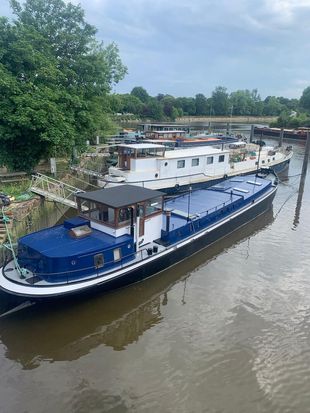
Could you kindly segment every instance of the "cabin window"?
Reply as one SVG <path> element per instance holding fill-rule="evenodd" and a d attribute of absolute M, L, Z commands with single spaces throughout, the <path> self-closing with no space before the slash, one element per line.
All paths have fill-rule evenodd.
<path fill-rule="evenodd" d="M 270 162 L 270 159 L 268 159 L 268 162 Z"/>
<path fill-rule="evenodd" d="M 208 158 L 207 156 L 207 164 L 213 164 L 214 160 L 214 157 L 213 156 L 209 156 Z"/>
<path fill-rule="evenodd" d="M 262 164 L 265 164 L 265 160 L 262 160 Z"/>
<path fill-rule="evenodd" d="M 199 158 L 193 158 L 192 161 L 192 166 L 198 166 L 199 164 Z"/>
<path fill-rule="evenodd" d="M 150 200 L 147 200 L 145 204 L 145 216 L 148 216 L 161 211 L 162 209 L 162 198 L 160 197 L 156 198 L 154 198 Z"/>
<path fill-rule="evenodd" d="M 185 160 L 178 160 L 177 163 L 177 168 L 185 168 Z"/>
<path fill-rule="evenodd" d="M 272 159 L 274 162 L 275 158 L 275 157 L 273 157 Z"/>
<path fill-rule="evenodd" d="M 81 201 L 78 201 L 80 214 L 88 219 L 100 222 L 105 222 L 110 224 L 114 224 L 114 209 L 101 204 L 81 199 Z"/>
<path fill-rule="evenodd" d="M 119 261 L 121 258 L 121 249 L 119 248 L 117 248 L 113 250 L 113 253 L 114 261 Z"/>
<path fill-rule="evenodd" d="M 138 204 L 137 206 L 136 213 L 138 217 L 143 217 L 144 215 L 144 205 L 142 204 Z"/>
<path fill-rule="evenodd" d="M 95 268 L 102 268 L 104 265 L 104 259 L 103 254 L 96 254 L 94 257 L 94 264 Z"/>
<path fill-rule="evenodd" d="M 256 161 L 255 163 L 256 167 L 258 165 L 258 161 Z"/>
<path fill-rule="evenodd" d="M 165 161 L 164 166 L 168 166 L 168 162 L 166 162 Z"/>
<path fill-rule="evenodd" d="M 220 155 L 219 158 L 218 162 L 224 162 L 225 156 L 224 155 Z"/>
<path fill-rule="evenodd" d="M 126 207 L 122 208 L 120 208 L 118 214 L 118 222 L 121 223 L 128 222 L 130 219 L 130 208 Z"/>

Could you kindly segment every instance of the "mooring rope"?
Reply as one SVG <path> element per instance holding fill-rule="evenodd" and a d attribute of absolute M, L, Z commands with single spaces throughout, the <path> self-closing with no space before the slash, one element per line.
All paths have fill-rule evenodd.
<path fill-rule="evenodd" d="M 21 278 L 25 278 L 25 277 L 27 273 L 25 269 L 20 267 L 18 260 L 16 256 L 15 251 L 13 244 L 8 226 L 9 221 L 10 223 L 10 218 L 6 215 L 4 211 L 4 207 L 2 207 L 2 218 L 5 226 L 6 232 L 7 237 L 9 242 L 9 247 L 6 245 L 7 248 L 11 251 L 16 269 L 18 272 Z"/>

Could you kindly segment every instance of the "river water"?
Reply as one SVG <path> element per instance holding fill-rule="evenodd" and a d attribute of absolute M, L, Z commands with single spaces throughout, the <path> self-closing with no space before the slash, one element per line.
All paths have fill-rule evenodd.
<path fill-rule="evenodd" d="M 280 184 L 274 203 L 273 210 L 216 244 L 172 269 L 143 282 L 109 294 L 99 294 L 90 299 L 42 307 L 35 305 L 0 320 L 0 387 L 1 413 L 70 412 L 74 413 L 111 412 L 116 413 L 139 412 L 286 413 L 303 413 L 310 412 L 310 219 L 310 172 L 307 178 L 303 196 L 298 198 L 298 185 L 304 150 L 304 143 L 294 143 L 294 155 L 288 173 L 288 180 Z"/>

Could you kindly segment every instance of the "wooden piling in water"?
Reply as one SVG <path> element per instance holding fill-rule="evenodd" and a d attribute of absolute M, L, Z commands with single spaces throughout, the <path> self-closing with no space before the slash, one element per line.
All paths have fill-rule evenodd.
<path fill-rule="evenodd" d="M 280 138 L 279 147 L 282 147 L 283 144 L 284 130 L 282 127 L 280 133 Z"/>
<path fill-rule="evenodd" d="M 254 124 L 251 125 L 250 139 L 250 143 L 254 142 L 253 141 L 254 135 Z"/>
<path fill-rule="evenodd" d="M 306 142 L 305 151 L 302 168 L 302 173 L 301 171 L 302 176 L 305 175 L 306 175 L 308 163 L 310 150 L 310 134 L 308 130 L 307 132 L 307 137 Z"/>
<path fill-rule="evenodd" d="M 310 134 L 308 130 L 307 133 L 307 137 L 304 156 L 303 162 L 299 187 L 298 192 L 298 197 L 297 199 L 295 211 L 293 224 L 295 228 L 296 228 L 299 223 L 300 213 L 301 209 L 304 190 L 306 176 L 309 157 L 310 149 Z"/>

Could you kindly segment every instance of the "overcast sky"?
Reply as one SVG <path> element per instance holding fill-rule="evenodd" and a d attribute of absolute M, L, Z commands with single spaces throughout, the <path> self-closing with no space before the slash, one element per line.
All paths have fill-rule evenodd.
<path fill-rule="evenodd" d="M 74 2 L 80 3 L 86 14 L 86 20 L 98 28 L 98 38 L 107 43 L 114 41 L 118 44 L 122 59 L 128 68 L 128 75 L 114 90 L 121 93 L 129 92 L 135 86 L 143 86 L 152 95 L 167 93 L 176 96 L 193 96 L 197 93 L 203 93 L 208 97 L 217 85 L 226 86 L 229 91 L 257 88 L 262 97 L 272 95 L 299 98 L 304 88 L 310 85 L 310 0 L 82 0 Z M 7 14 L 9 9 L 4 0 L 0 0 L 1 15 Z"/>

